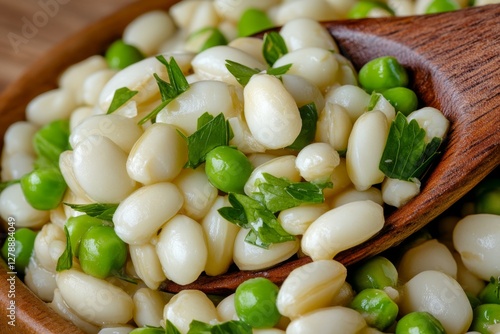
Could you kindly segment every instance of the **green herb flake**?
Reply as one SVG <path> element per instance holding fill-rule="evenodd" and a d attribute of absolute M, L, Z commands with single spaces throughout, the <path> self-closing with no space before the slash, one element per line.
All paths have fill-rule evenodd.
<path fill-rule="evenodd" d="M 184 167 L 187 168 L 196 168 L 205 161 L 206 155 L 209 152 L 215 147 L 228 145 L 229 141 L 229 134 L 230 134 L 228 122 L 225 120 L 224 115 L 221 113 L 204 124 L 203 123 L 207 120 L 207 116 L 201 115 L 202 119 L 199 123 L 204 125 L 191 135 L 187 137 L 188 151 L 188 161 Z"/>
<path fill-rule="evenodd" d="M 73 257 L 71 243 L 69 232 L 66 226 L 64 226 L 64 230 L 66 238 L 66 247 L 64 251 L 59 258 L 57 262 L 56 269 L 57 272 L 66 270 L 71 269 L 73 262 Z"/>
<path fill-rule="evenodd" d="M 300 150 L 306 146 L 313 142 L 316 132 L 318 117 L 318 113 L 316 107 L 314 103 L 309 103 L 299 108 L 300 115 L 302 122 L 302 126 L 301 130 L 299 134 L 295 140 L 288 148 L 298 150 Z"/>
<path fill-rule="evenodd" d="M 265 182 L 260 182 L 258 185 L 259 192 L 252 195 L 267 207 L 267 209 L 274 213 L 303 204 L 307 204 L 324 203 L 324 197 L 322 189 L 326 187 L 330 187 L 331 183 L 318 184 L 307 182 L 291 182 L 284 178 L 279 178 L 267 173 L 263 173 L 263 175 Z"/>
<path fill-rule="evenodd" d="M 63 203 L 76 211 L 85 213 L 89 216 L 108 221 L 112 221 L 113 215 L 117 208 L 119 204 L 105 203 L 79 204 L 75 204 Z"/>
<path fill-rule="evenodd" d="M 282 36 L 277 32 L 273 31 L 265 34 L 263 41 L 263 55 L 267 63 L 271 66 L 280 58 L 284 55 L 288 53 L 288 50 L 285 42 Z"/>
<path fill-rule="evenodd" d="M 170 320 L 167 319 L 165 330 L 165 334 L 181 334 L 181 333 Z"/>
<path fill-rule="evenodd" d="M 113 96 L 113 98 L 109 107 L 107 111 L 107 115 L 112 113 L 122 106 L 139 92 L 137 91 L 133 91 L 127 88 L 127 87 L 123 87 L 116 90 Z"/>
<path fill-rule="evenodd" d="M 392 123 L 390 128 L 388 137 L 381 160 L 378 168 L 388 177 L 408 181 L 410 181 L 415 178 L 420 179 L 427 170 L 433 160 L 439 153 L 437 151 L 442 141 L 441 138 L 435 137 L 428 143 L 424 142 L 426 133 L 418 124 L 416 120 L 408 122 L 405 116 L 399 111 L 395 119 Z"/>
<path fill-rule="evenodd" d="M 240 321 L 233 320 L 225 322 L 219 324 L 211 325 L 197 320 L 193 320 L 190 324 L 187 334 L 252 334 L 252 328 L 244 322 Z"/>
<path fill-rule="evenodd" d="M 292 64 L 287 64 L 279 67 L 273 68 L 272 67 L 268 68 L 266 72 L 267 74 L 275 76 L 279 78 L 282 75 L 286 74 L 290 68 L 291 68 Z"/>
<path fill-rule="evenodd" d="M 226 60 L 226 64 L 225 65 L 228 70 L 242 86 L 246 86 L 252 76 L 261 72 L 261 70 L 257 69 L 253 69 L 251 68 L 236 62 L 230 60 Z"/>
<path fill-rule="evenodd" d="M 370 97 L 370 100 L 367 107 L 367 111 L 372 111 L 375 107 L 376 105 L 379 101 L 382 96 L 382 94 L 374 92 L 373 91 Z"/>
<path fill-rule="evenodd" d="M 267 249 L 272 244 L 295 240 L 295 237 L 286 232 L 282 227 L 274 214 L 269 210 L 259 201 L 242 194 L 229 193 L 228 199 L 232 207 L 224 207 L 217 210 L 222 217 L 231 222 L 243 228 L 250 230 L 245 239 L 245 241 L 259 247 Z"/>
<path fill-rule="evenodd" d="M 158 85 L 160 93 L 163 102 L 147 115 L 139 121 L 138 125 L 142 125 L 151 120 L 154 124 L 157 114 L 173 100 L 181 94 L 189 89 L 189 84 L 182 71 L 173 57 L 172 56 L 168 62 L 163 55 L 160 55 L 155 58 L 166 66 L 169 82 L 168 82 L 160 78 L 156 73 L 153 75 Z"/>

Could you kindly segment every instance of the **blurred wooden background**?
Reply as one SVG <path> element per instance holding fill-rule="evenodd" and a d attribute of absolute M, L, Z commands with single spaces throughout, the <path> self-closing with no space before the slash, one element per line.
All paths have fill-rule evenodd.
<path fill-rule="evenodd" d="M 34 60 L 41 56 L 54 45 L 62 41 L 87 25 L 134 1 L 135 0 L 0 0 L 0 93 L 26 70 Z"/>

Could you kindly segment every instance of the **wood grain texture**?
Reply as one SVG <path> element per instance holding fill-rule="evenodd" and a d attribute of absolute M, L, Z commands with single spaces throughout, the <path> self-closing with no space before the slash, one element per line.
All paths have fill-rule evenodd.
<path fill-rule="evenodd" d="M 337 259 L 346 264 L 353 263 L 365 257 L 370 256 L 398 243 L 437 216 L 467 192 L 500 163 L 500 71 L 498 66 L 500 50 L 500 5 L 492 5 L 446 14 L 441 14 L 425 17 L 416 17 L 336 22 L 327 25 L 341 48 L 352 60 L 357 67 L 374 57 L 390 54 L 395 55 L 410 71 L 415 84 L 415 89 L 424 103 L 441 109 L 451 121 L 451 130 L 444 148 L 444 154 L 422 188 L 422 193 L 406 205 L 388 216 L 386 225 L 380 234 L 365 244 L 340 254 Z M 24 107 L 32 97 L 55 86 L 56 77 L 66 66 L 104 49 L 105 45 L 117 37 L 126 23 L 139 13 L 152 7 L 165 7 L 173 1 L 158 0 L 136 4 L 85 30 L 52 51 L 49 57 L 42 58 L 18 81 L 0 97 L 0 136 L 4 133 L 7 125 L 24 117 Z M 233 290 L 242 280 L 256 276 L 266 276 L 280 283 L 292 269 L 311 260 L 303 258 L 266 271 L 233 273 L 214 278 L 204 276 L 195 284 L 181 287 L 168 282 L 161 287 L 170 291 L 189 288 L 198 288 L 207 292 L 222 293 Z M 19 282 L 16 291 L 20 299 L 28 301 L 19 312 L 17 320 L 23 323 L 27 333 L 44 332 L 48 333 L 69 332 L 76 329 L 58 319 Z M 0 287 L 0 307 L 4 308 L 8 301 L 4 283 Z M 7 280 L 7 272 L 4 267 L 0 271 L 0 279 Z M 2 333 L 10 328 L 0 327 Z"/>

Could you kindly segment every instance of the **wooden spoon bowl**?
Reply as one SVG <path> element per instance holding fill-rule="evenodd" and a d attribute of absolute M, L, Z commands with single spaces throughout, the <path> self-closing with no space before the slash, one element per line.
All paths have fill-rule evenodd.
<path fill-rule="evenodd" d="M 436 15 L 338 21 L 325 24 L 343 52 L 357 68 L 373 58 L 385 55 L 393 55 L 410 71 L 413 87 L 423 104 L 440 109 L 451 122 L 451 127 L 440 159 L 424 182 L 420 194 L 404 206 L 388 215 L 383 230 L 365 243 L 338 255 L 336 259 L 347 265 L 379 253 L 401 242 L 448 208 L 500 164 L 500 5 L 489 5 Z M 0 97 L 0 137 L 4 134 L 9 124 L 23 119 L 26 104 L 37 95 L 56 86 L 57 77 L 66 67 L 91 55 L 102 52 L 110 42 L 119 37 L 127 23 L 143 12 L 157 8 L 167 8 L 176 1 L 155 0 L 138 2 L 91 26 L 51 51 L 28 71 Z M 82 333 L 75 326 L 57 315 L 17 280 L 16 285 L 16 327 L 7 326 L 3 318 L 0 327 L 2 333 L 43 333 Z M 232 291 L 243 281 L 251 277 L 264 276 L 278 283 L 282 282 L 291 270 L 311 260 L 307 257 L 292 260 L 269 270 L 256 272 L 238 271 L 215 277 L 203 276 L 193 284 L 182 286 L 167 281 L 160 287 L 166 291 L 176 292 L 183 289 L 194 288 L 210 293 L 227 293 Z M 9 306 L 8 284 L 2 283 L 0 289 L 0 304 L 3 309 Z M 0 260 L 0 279 L 5 282 L 10 276 L 4 262 Z"/>

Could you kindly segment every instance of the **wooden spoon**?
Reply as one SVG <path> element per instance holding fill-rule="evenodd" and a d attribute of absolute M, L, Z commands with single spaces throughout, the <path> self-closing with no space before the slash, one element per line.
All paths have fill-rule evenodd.
<path fill-rule="evenodd" d="M 357 68 L 371 59 L 385 55 L 394 55 L 410 71 L 415 90 L 424 104 L 441 109 L 451 122 L 451 127 L 442 157 L 424 183 L 421 194 L 403 207 L 388 216 L 383 230 L 371 240 L 339 255 L 336 259 L 347 265 L 381 252 L 397 244 L 436 217 L 460 198 L 500 163 L 500 73 L 499 69 L 500 39 L 500 5 L 489 5 L 449 13 L 417 17 L 370 19 L 324 23 L 345 53 Z M 89 56 L 103 51 L 110 42 L 119 37 L 126 24 L 141 13 L 156 8 L 167 8 L 177 1 L 152 0 L 138 2 L 91 26 L 57 47 L 42 58 L 0 97 L 0 139 L 12 122 L 24 119 L 25 105 L 37 95 L 56 86 L 58 75 L 68 66 Z M 75 326 L 57 315 L 17 280 L 16 285 L 17 318 L 15 328 L 9 326 L 2 320 L 0 327 L 2 333 L 82 333 Z M 162 286 L 162 290 L 174 292 L 189 288 L 199 289 L 209 293 L 227 293 L 233 291 L 239 283 L 251 277 L 264 276 L 281 283 L 292 269 L 308 262 L 310 258 L 300 258 L 265 271 L 255 272 L 235 272 L 215 277 L 203 276 L 193 284 L 181 286 L 166 281 Z M 8 283 L 0 285 L 0 308 L 9 307 Z M 4 262 L 0 261 L 0 278 L 4 283 L 10 276 Z"/>
<path fill-rule="evenodd" d="M 399 243 L 424 226 L 458 200 L 500 163 L 500 5 L 491 5 L 435 15 L 325 22 L 325 26 L 336 40 L 343 54 L 347 56 L 358 69 L 369 60 L 383 55 L 393 55 L 410 71 L 413 88 L 425 105 L 435 107 L 442 111 L 451 122 L 451 126 L 441 159 L 424 182 L 420 194 L 407 204 L 387 216 L 385 226 L 375 237 L 360 245 L 339 254 L 335 259 L 347 265 L 379 253 Z M 292 260 L 271 269 L 256 272 L 248 271 L 237 271 L 214 277 L 202 276 L 192 284 L 181 286 L 169 281 L 164 282 L 160 288 L 165 291 L 177 292 L 183 289 L 197 289 L 210 293 L 228 293 L 235 290 L 238 285 L 249 278 L 262 276 L 280 284 L 293 269 L 312 260 L 308 257 Z"/>

